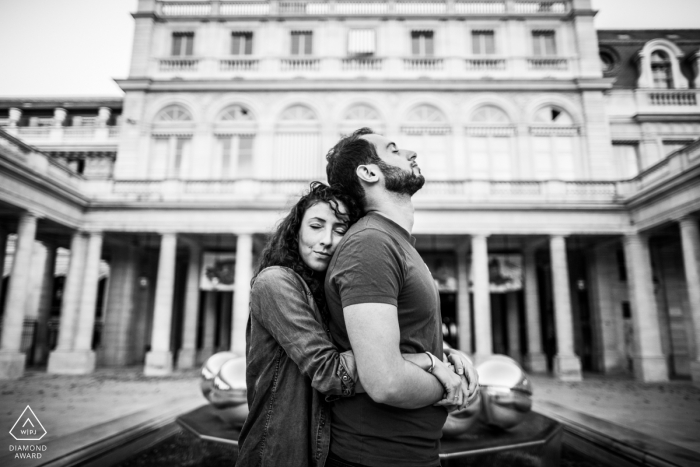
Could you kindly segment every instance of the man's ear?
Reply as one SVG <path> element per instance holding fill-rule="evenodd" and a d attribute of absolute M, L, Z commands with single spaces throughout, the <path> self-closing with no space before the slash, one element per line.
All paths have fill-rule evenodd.
<path fill-rule="evenodd" d="M 379 175 L 378 177 L 379 170 L 377 166 L 373 164 L 369 164 L 367 165 L 361 165 L 357 167 L 356 172 L 357 175 L 361 181 L 371 184 L 379 181 Z"/>

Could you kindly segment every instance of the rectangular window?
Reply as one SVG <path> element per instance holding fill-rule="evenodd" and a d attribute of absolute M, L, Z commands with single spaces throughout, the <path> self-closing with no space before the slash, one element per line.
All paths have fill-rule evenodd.
<path fill-rule="evenodd" d="M 613 142 L 613 154 L 617 168 L 617 175 L 619 179 L 626 180 L 634 177 L 639 173 L 638 144 L 622 143 L 617 143 Z"/>
<path fill-rule="evenodd" d="M 194 38 L 194 32 L 174 32 L 172 35 L 172 47 L 171 56 L 193 56 Z"/>
<path fill-rule="evenodd" d="M 252 55 L 253 37 L 253 32 L 232 32 L 231 51 L 231 55 Z"/>
<path fill-rule="evenodd" d="M 354 29 L 349 31 L 348 38 L 348 55 L 371 55 L 375 53 L 375 31 L 371 29 Z"/>
<path fill-rule="evenodd" d="M 663 158 L 678 150 L 684 147 L 692 142 L 692 140 L 663 140 L 663 151 L 664 153 Z"/>
<path fill-rule="evenodd" d="M 476 30 L 472 32 L 472 51 L 474 55 L 484 55 L 495 54 L 495 38 L 494 31 L 490 30 Z"/>
<path fill-rule="evenodd" d="M 312 55 L 312 31 L 292 31 L 291 34 L 292 44 L 291 51 L 291 55 Z"/>
<path fill-rule="evenodd" d="M 433 31 L 411 31 L 412 45 L 412 54 L 415 56 L 433 56 L 434 52 Z"/>
<path fill-rule="evenodd" d="M 532 32 L 533 46 L 533 54 L 536 56 L 553 56 L 557 54 L 556 49 L 555 36 L 555 32 L 550 30 L 537 30 Z"/>
<path fill-rule="evenodd" d="M 212 159 L 211 174 L 212 179 L 252 178 L 253 174 L 253 147 L 254 135 L 225 135 L 218 138 L 219 146 L 219 152 L 218 157 Z"/>

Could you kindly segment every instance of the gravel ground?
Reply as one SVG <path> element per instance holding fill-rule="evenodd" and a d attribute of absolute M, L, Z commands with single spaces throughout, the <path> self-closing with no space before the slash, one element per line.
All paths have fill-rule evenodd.
<path fill-rule="evenodd" d="M 700 388 L 696 388 L 688 381 L 674 381 L 667 383 L 641 383 L 628 378 L 602 377 L 598 375 L 584 375 L 584 381 L 575 383 L 557 381 L 551 378 L 536 376 L 532 377 L 535 400 L 549 401 L 622 426 L 700 453 Z"/>

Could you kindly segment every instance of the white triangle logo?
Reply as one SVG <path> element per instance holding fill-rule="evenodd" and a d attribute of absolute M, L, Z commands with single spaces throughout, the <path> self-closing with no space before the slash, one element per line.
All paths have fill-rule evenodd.
<path fill-rule="evenodd" d="M 47 432 L 29 405 L 28 405 L 22 413 L 9 432 L 16 440 L 34 440 L 32 441 L 41 440 L 47 433 Z"/>

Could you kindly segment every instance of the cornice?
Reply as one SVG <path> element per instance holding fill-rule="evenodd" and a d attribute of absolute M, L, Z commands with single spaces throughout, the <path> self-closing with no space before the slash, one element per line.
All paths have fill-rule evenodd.
<path fill-rule="evenodd" d="M 228 91 L 243 92 L 264 91 L 269 92 L 304 91 L 427 91 L 443 92 L 464 91 L 564 91 L 574 92 L 585 91 L 603 91 L 612 89 L 613 80 L 608 78 L 579 78 L 567 80 L 539 79 L 533 80 L 467 79 L 373 80 L 317 79 L 276 80 L 251 79 L 247 80 L 158 80 L 146 78 L 131 78 L 115 81 L 126 92 L 133 91 L 156 92 L 224 92 Z"/>

